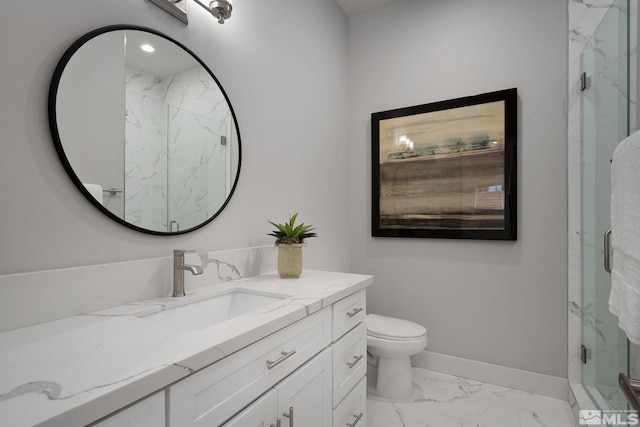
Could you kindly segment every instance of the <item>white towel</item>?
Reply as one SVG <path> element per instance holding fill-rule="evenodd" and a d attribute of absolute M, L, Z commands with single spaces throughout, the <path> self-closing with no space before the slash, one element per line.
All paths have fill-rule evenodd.
<path fill-rule="evenodd" d="M 103 190 L 101 185 L 97 184 L 95 184 L 83 183 L 84 186 L 89 192 L 99 203 L 103 205 Z"/>
<path fill-rule="evenodd" d="M 640 344 L 640 132 L 636 132 L 618 144 L 613 154 L 611 177 L 611 216 L 612 242 L 611 246 L 613 255 L 611 285 L 611 292 L 609 300 L 609 310 L 618 317 L 619 327 L 625 331 L 629 340 L 635 344 Z"/>

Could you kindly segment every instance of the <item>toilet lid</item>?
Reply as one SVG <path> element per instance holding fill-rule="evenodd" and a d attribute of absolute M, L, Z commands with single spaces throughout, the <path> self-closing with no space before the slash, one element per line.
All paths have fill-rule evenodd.
<path fill-rule="evenodd" d="M 371 336 L 385 339 L 406 340 L 414 339 L 423 337 L 426 333 L 426 329 L 421 325 L 405 320 L 373 314 L 367 314 L 367 334 Z"/>

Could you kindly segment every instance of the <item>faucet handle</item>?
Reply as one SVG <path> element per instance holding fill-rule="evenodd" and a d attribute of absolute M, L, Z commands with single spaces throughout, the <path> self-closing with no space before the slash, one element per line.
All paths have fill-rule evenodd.
<path fill-rule="evenodd" d="M 195 250 L 191 249 L 174 249 L 174 254 L 178 254 L 182 253 L 182 254 L 186 253 L 195 252 Z"/>

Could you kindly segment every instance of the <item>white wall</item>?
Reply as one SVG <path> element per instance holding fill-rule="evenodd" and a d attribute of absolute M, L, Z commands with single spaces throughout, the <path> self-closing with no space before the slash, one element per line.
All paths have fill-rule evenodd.
<path fill-rule="evenodd" d="M 567 111 L 567 2 L 554 0 L 486 0 L 481 2 L 461 0 L 405 0 L 351 19 L 349 31 L 350 169 L 352 270 L 376 275 L 376 283 L 367 294 L 369 311 L 408 319 L 426 325 L 429 335 L 428 351 L 565 378 L 567 369 Z M 518 242 L 429 239 L 371 238 L 371 195 L 370 113 L 499 90 L 518 87 Z"/>
<path fill-rule="evenodd" d="M 316 226 L 320 237 L 310 240 L 305 252 L 305 267 L 341 271 L 349 270 L 348 198 L 347 115 L 347 19 L 335 2 L 323 0 L 282 0 L 274 3 L 257 0 L 244 0 L 235 5 L 233 17 L 222 26 L 196 2 L 189 1 L 189 24 L 185 25 L 146 0 L 62 0 L 54 2 L 9 2 L 0 15 L 0 75 L 3 81 L 0 99 L 0 138 L 2 145 L 0 163 L 0 275 L 65 267 L 169 256 L 173 248 L 191 248 L 211 251 L 273 243 L 273 239 L 265 235 L 272 229 L 266 220 L 285 221 L 290 213 L 299 211 L 301 220 Z M 242 171 L 234 197 L 219 217 L 199 231 L 176 237 L 157 237 L 132 231 L 106 218 L 76 190 L 57 158 L 49 132 L 46 107 L 49 84 L 55 66 L 68 46 L 86 32 L 111 24 L 132 24 L 154 28 L 186 45 L 212 68 L 230 98 L 238 119 L 243 147 Z"/>

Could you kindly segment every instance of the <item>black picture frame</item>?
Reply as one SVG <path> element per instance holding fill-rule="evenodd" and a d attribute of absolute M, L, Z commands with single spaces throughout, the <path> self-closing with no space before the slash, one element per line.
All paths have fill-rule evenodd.
<path fill-rule="evenodd" d="M 517 88 L 374 113 L 371 114 L 372 157 L 372 236 L 496 240 L 517 240 Z"/>

